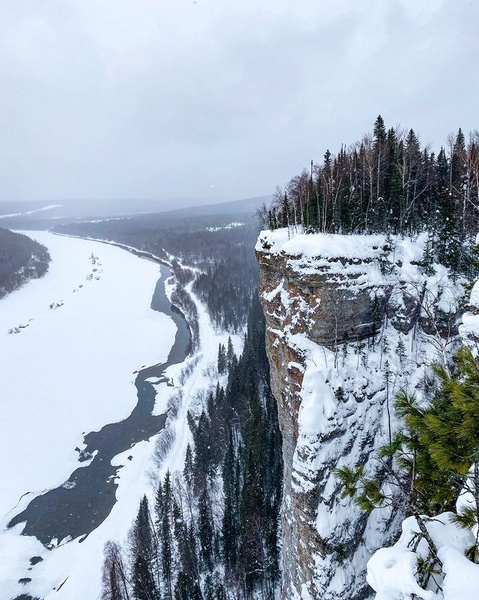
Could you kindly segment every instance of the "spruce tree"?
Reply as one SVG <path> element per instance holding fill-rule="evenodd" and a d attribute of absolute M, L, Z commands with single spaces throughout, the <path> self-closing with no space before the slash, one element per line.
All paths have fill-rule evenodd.
<path fill-rule="evenodd" d="M 210 506 L 210 502 L 207 491 L 205 486 L 200 496 L 198 506 L 198 532 L 202 561 L 207 571 L 211 571 L 213 565 L 214 549 L 214 528 L 212 515 Z"/>
<path fill-rule="evenodd" d="M 151 570 L 147 560 L 139 554 L 135 559 L 133 566 L 132 580 L 133 582 L 133 592 L 135 600 L 159 600 L 159 596 Z"/>
<path fill-rule="evenodd" d="M 188 443 L 186 448 L 185 461 L 183 473 L 186 482 L 189 487 L 191 487 L 193 483 L 194 471 L 194 460 L 193 455 L 190 444 Z"/>
<path fill-rule="evenodd" d="M 230 336 L 228 337 L 227 348 L 227 352 L 226 356 L 228 365 L 230 368 L 234 360 L 235 356 L 233 345 L 232 341 Z"/>
<path fill-rule="evenodd" d="M 433 246 L 434 242 L 433 240 L 433 236 L 430 232 L 425 242 L 421 263 L 421 267 L 423 268 L 425 275 L 430 276 L 434 275 L 435 271 L 433 266 L 434 258 L 434 251 Z"/>
<path fill-rule="evenodd" d="M 158 528 L 161 522 L 163 511 L 164 502 L 163 501 L 163 488 L 160 480 L 158 483 L 155 499 L 154 513 L 155 517 L 155 524 Z"/>
<path fill-rule="evenodd" d="M 224 509 L 222 525 L 222 539 L 223 557 L 226 568 L 228 572 L 235 568 L 237 556 L 238 533 L 238 496 L 235 476 L 237 460 L 235 454 L 233 441 L 231 433 L 227 452 L 223 462 L 222 475 L 223 481 L 224 503 Z"/>
<path fill-rule="evenodd" d="M 219 345 L 218 352 L 217 367 L 220 374 L 224 373 L 226 369 L 227 363 L 226 351 L 224 345 L 220 343 Z"/>
<path fill-rule="evenodd" d="M 174 595 L 175 600 L 189 600 L 192 596 L 193 592 L 194 582 L 191 577 L 191 576 L 184 572 L 185 571 L 180 571 L 177 578 L 175 586 Z"/>
<path fill-rule="evenodd" d="M 167 600 L 172 599 L 172 587 L 173 545 L 171 525 L 172 494 L 170 473 L 168 470 L 164 478 L 163 489 L 163 502 L 161 518 L 159 526 L 159 536 L 161 540 L 161 567 L 164 595 Z"/>
<path fill-rule="evenodd" d="M 392 237 L 388 231 L 384 244 L 378 257 L 379 267 L 382 275 L 389 275 L 394 272 L 395 266 L 391 259 L 391 254 L 393 250 L 393 241 Z"/>
<path fill-rule="evenodd" d="M 156 563 L 157 550 L 156 545 L 156 539 L 151 524 L 151 518 L 147 499 L 145 495 L 141 500 L 139 510 L 130 534 L 130 549 L 133 559 L 133 567 L 132 576 L 134 596 L 138 600 L 156 600 L 158 596 L 158 592 L 155 581 L 154 574 Z"/>

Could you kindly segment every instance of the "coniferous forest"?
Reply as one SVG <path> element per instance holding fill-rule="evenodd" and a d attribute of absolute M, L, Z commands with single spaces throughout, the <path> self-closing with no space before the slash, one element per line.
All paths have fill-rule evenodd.
<path fill-rule="evenodd" d="M 441 148 L 437 154 L 421 144 L 418 136 L 413 129 L 387 128 L 382 117 L 378 115 L 372 132 L 350 147 L 343 146 L 335 156 L 327 149 L 322 165 L 312 164 L 310 172 L 305 170 L 289 182 L 284 189 L 278 188 L 272 208 L 264 207 L 262 211 L 263 225 L 268 228 L 303 226 L 308 232 L 343 233 L 384 233 L 411 235 L 427 230 L 430 236 L 429 249 L 432 258 L 456 272 L 467 270 L 473 243 L 472 236 L 478 231 L 479 187 L 479 131 L 472 132 L 467 139 L 461 129 L 454 135 L 449 136 L 446 146 Z"/>
<path fill-rule="evenodd" d="M 227 382 L 208 394 L 206 407 L 197 419 L 187 415 L 194 443 L 187 448 L 183 474 L 169 472 L 158 482 L 153 506 L 144 496 L 130 534 L 129 546 L 124 548 L 113 542 L 106 545 L 103 580 L 103 596 L 105 600 L 213 599 L 274 598 L 280 576 L 279 555 L 279 516 L 282 484 L 281 440 L 277 424 L 276 404 L 269 388 L 269 371 L 264 344 L 264 321 L 258 299 L 255 298 L 250 309 L 242 354 L 237 358 L 230 343 L 218 348 L 218 373 Z"/>

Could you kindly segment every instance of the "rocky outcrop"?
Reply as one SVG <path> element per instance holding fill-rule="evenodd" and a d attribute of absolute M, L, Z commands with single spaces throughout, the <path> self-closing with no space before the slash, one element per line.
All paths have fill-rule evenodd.
<path fill-rule="evenodd" d="M 341 464 L 353 466 L 364 464 L 369 472 L 379 470 L 373 452 L 387 440 L 395 426 L 392 408 L 394 393 L 406 385 L 424 393 L 426 367 L 450 346 L 461 291 L 438 266 L 434 276 L 427 278 L 420 267 L 421 242 L 397 242 L 394 252 L 384 254 L 384 240 L 379 236 L 296 236 L 289 241 L 286 231 L 261 233 L 256 249 L 260 268 L 259 289 L 267 324 L 266 346 L 271 368 L 271 385 L 278 404 L 280 426 L 283 438 L 284 479 L 283 516 L 283 599 L 366 599 L 371 593 L 365 578 L 366 561 L 376 548 L 387 543 L 397 533 L 403 514 L 386 510 L 368 517 L 349 501 L 344 499 L 332 469 Z"/>

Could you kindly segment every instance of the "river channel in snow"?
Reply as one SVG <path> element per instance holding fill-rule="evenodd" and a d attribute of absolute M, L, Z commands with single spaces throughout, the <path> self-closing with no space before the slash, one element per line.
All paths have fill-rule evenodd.
<path fill-rule="evenodd" d="M 0 536 L 0 588 L 8 594 L 20 593 L 18 582 L 22 579 L 55 577 L 43 561 L 31 566 L 28 559 L 44 553 L 44 545 L 57 544 L 68 537 L 91 540 L 96 529 L 111 513 L 119 496 L 132 497 L 121 505 L 129 516 L 137 500 L 133 490 L 118 489 L 118 485 L 135 475 L 145 478 L 138 457 L 151 455 L 148 441 L 164 424 L 164 406 L 155 406 L 156 391 L 159 381 L 166 385 L 171 374 L 164 372 L 168 367 L 182 362 L 189 352 L 189 332 L 183 317 L 172 309 L 164 288 L 169 269 L 110 245 L 58 236 L 45 232 L 30 232 L 30 236 L 48 247 L 53 260 L 49 272 L 42 280 L 33 281 L 0 301 L 0 391 L 1 395 L 0 444 L 0 510 L 3 532 Z M 61 562 L 74 560 L 74 549 L 65 551 Z M 23 529 L 28 536 L 18 535 Z"/>

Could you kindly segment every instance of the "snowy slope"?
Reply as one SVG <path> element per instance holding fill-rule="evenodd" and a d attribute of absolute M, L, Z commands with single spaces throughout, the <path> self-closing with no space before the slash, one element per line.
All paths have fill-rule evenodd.
<path fill-rule="evenodd" d="M 424 600 L 475 600 L 479 595 L 479 566 L 466 557 L 466 552 L 475 542 L 477 531 L 461 527 L 454 522 L 453 513 L 444 513 L 426 521 L 426 526 L 438 550 L 438 555 L 443 564 L 442 573 L 440 568 L 435 579 L 441 585 L 442 591 L 435 592 L 430 589 L 423 589 L 418 584 L 416 575 L 418 560 L 428 558 L 429 550 L 424 539 L 414 552 L 410 549 L 414 547 L 412 541 L 419 530 L 415 517 L 410 517 L 403 522 L 401 537 L 393 546 L 379 549 L 368 562 L 368 582 L 376 592 L 375 600 L 402 600 L 406 595 L 414 592 L 417 598 Z M 479 318 L 477 311 L 479 304 L 479 281 L 476 281 L 471 292 L 468 311 L 464 313 L 459 330 L 462 342 L 469 347 L 476 356 L 478 351 L 477 342 L 479 338 Z M 463 490 L 456 503 L 456 512 L 460 515 L 465 507 L 475 507 L 475 501 L 471 492 Z M 474 481 L 470 480 L 470 489 L 474 489 Z M 429 587 L 437 590 L 432 580 Z"/>
<path fill-rule="evenodd" d="M 0 214 L 0 219 L 10 218 L 15 217 L 34 214 L 39 212 L 48 211 L 57 208 L 61 208 L 62 206 L 63 205 L 59 205 L 55 204 L 56 205 L 49 205 L 41 208 L 28 211 L 26 211 L 18 213 L 4 214 Z"/>

